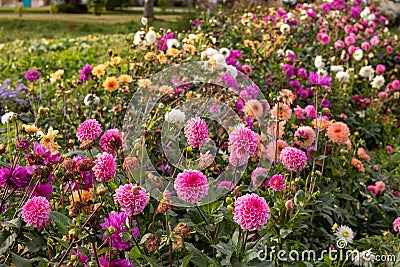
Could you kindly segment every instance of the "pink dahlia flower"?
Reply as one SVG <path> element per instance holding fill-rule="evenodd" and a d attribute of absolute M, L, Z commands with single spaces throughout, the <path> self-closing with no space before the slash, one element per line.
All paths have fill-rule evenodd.
<path fill-rule="evenodd" d="M 287 146 L 281 152 L 280 156 L 280 160 L 289 170 L 294 171 L 298 171 L 302 170 L 305 166 L 306 164 L 307 158 L 306 154 L 302 151 L 296 148 Z"/>
<path fill-rule="evenodd" d="M 76 134 L 80 142 L 82 142 L 88 140 L 94 140 L 99 137 L 102 131 L 101 129 L 101 125 L 96 121 L 98 120 L 91 119 L 87 119 L 89 120 L 85 120 L 78 128 Z"/>
<path fill-rule="evenodd" d="M 115 190 L 114 200 L 118 202 L 127 215 L 127 216 L 136 215 L 142 212 L 148 203 L 149 201 L 149 197 L 145 191 L 145 189 L 140 186 L 135 186 L 131 184 L 126 184 L 121 186 Z"/>
<path fill-rule="evenodd" d="M 252 194 L 247 194 L 238 198 L 235 203 L 235 207 L 233 212 L 234 216 L 234 221 L 239 224 L 239 226 L 243 229 L 251 231 L 259 229 L 263 227 L 267 222 L 270 217 L 270 210 L 264 198 L 261 197 L 254 193 Z"/>
<path fill-rule="evenodd" d="M 100 146 L 103 151 L 113 155 L 116 156 L 118 149 L 122 147 L 123 142 L 122 137 L 122 133 L 120 132 L 116 129 L 110 129 L 105 132 L 100 139 L 100 143 L 99 141 Z"/>
<path fill-rule="evenodd" d="M 399 217 L 395 219 L 393 223 L 393 227 L 394 231 L 400 233 L 400 217 Z"/>
<path fill-rule="evenodd" d="M 269 186 L 275 191 L 282 191 L 285 187 L 286 189 L 286 183 L 285 178 L 281 175 L 277 174 L 272 177 L 271 178 L 269 182 Z"/>
<path fill-rule="evenodd" d="M 187 123 L 184 129 L 184 132 L 187 139 L 188 144 L 194 148 L 197 148 L 205 145 L 208 138 L 208 128 L 206 123 L 203 119 L 199 118 L 191 118 Z"/>
<path fill-rule="evenodd" d="M 48 214 L 51 210 L 50 204 L 48 200 L 44 197 L 38 196 L 39 197 L 34 197 L 28 200 L 23 207 L 21 216 L 26 223 L 31 225 L 37 228 L 43 228 L 47 226 L 50 222 L 50 217 Z"/>
<path fill-rule="evenodd" d="M 175 179 L 174 186 L 175 189 L 179 198 L 185 201 L 190 203 L 194 203 L 202 199 L 208 192 L 209 184 L 207 178 L 201 171 L 193 170 L 184 170 L 182 173 L 178 174 L 177 178 Z"/>
<path fill-rule="evenodd" d="M 254 156 L 258 149 L 258 141 L 259 143 L 258 135 L 250 129 L 243 127 L 245 126 L 241 126 L 235 128 L 229 136 L 229 144 L 231 148 L 231 154 L 229 158 L 230 163 L 235 166 L 240 166 L 246 163 L 250 156 Z"/>
<path fill-rule="evenodd" d="M 101 153 L 103 154 L 99 154 L 98 153 L 96 161 L 95 159 L 95 166 L 91 169 L 93 170 L 97 180 L 101 182 L 109 181 L 110 180 L 114 178 L 116 174 L 116 164 L 115 159 L 113 155 L 106 152 Z"/>

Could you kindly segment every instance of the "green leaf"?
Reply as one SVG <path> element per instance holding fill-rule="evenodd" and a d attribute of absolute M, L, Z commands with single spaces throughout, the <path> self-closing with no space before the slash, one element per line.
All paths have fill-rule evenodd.
<path fill-rule="evenodd" d="M 16 240 L 17 234 L 16 235 L 15 233 L 10 235 L 1 243 L 0 248 L 0 255 L 4 255 L 12 244 Z"/>
<path fill-rule="evenodd" d="M 16 254 L 11 252 L 12 258 L 12 262 L 15 266 L 16 267 L 30 267 L 32 266 L 32 262 L 28 259 L 26 259 Z"/>
<path fill-rule="evenodd" d="M 9 221 L 6 221 L 1 223 L 1 226 L 4 227 L 18 228 L 21 226 L 22 220 L 20 218 L 16 218 Z"/>
<path fill-rule="evenodd" d="M 66 216 L 63 214 L 56 211 L 51 211 L 48 213 L 51 219 L 56 225 L 57 230 L 59 230 L 61 234 L 66 235 L 67 235 L 69 231 L 68 229 L 71 225 L 71 219 Z"/>
<path fill-rule="evenodd" d="M 138 247 L 136 246 L 135 246 L 131 249 L 129 254 L 131 259 L 136 259 L 141 257 L 142 256 Z"/>
<path fill-rule="evenodd" d="M 182 262 L 182 263 L 181 267 L 187 267 L 189 263 L 191 258 L 192 258 L 193 254 L 193 251 L 192 251 L 186 256 L 185 256 Z"/>
<path fill-rule="evenodd" d="M 280 237 L 282 238 L 286 238 L 289 234 L 293 232 L 294 231 L 290 228 L 288 229 L 280 229 Z"/>
<path fill-rule="evenodd" d="M 46 242 L 43 238 L 39 237 L 40 238 L 35 238 L 30 241 L 27 245 L 27 248 L 30 253 L 34 253 L 40 251 L 42 249 L 44 250 L 46 247 Z"/>
<path fill-rule="evenodd" d="M 213 262 L 211 258 L 206 255 L 194 246 L 193 244 L 185 242 L 185 247 L 186 247 L 188 251 L 192 252 L 193 250 L 192 263 L 193 263 L 197 266 L 201 266 L 200 267 L 204 266 L 208 266 Z"/>
<path fill-rule="evenodd" d="M 153 267 L 162 267 L 162 265 L 160 265 L 152 258 L 145 255 L 142 255 L 143 258 Z"/>

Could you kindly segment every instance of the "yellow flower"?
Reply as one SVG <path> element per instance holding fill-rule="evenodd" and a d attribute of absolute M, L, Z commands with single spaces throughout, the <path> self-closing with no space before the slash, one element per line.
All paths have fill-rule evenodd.
<path fill-rule="evenodd" d="M 95 66 L 92 71 L 92 74 L 98 78 L 99 78 L 105 75 L 105 71 L 106 67 L 104 64 L 100 64 L 96 66 Z"/>
<path fill-rule="evenodd" d="M 119 56 L 115 57 L 113 56 L 110 60 L 110 65 L 112 66 L 119 65 L 119 64 L 121 60 L 121 58 Z"/>
<path fill-rule="evenodd" d="M 163 85 L 165 86 L 161 86 L 159 89 L 159 91 L 160 91 L 167 94 L 172 95 L 174 92 L 172 87 L 167 85 Z"/>
<path fill-rule="evenodd" d="M 39 132 L 39 129 L 34 125 L 28 125 L 24 124 L 23 123 L 22 128 L 25 132 L 29 134 L 33 134 Z"/>
<path fill-rule="evenodd" d="M 167 63 L 167 59 L 164 53 L 161 53 L 161 54 L 157 56 L 157 57 L 161 64 L 162 63 L 164 64 Z"/>
<path fill-rule="evenodd" d="M 57 152 L 59 152 L 58 151 L 60 147 L 55 140 L 56 137 L 58 133 L 58 130 L 53 130 L 53 129 L 51 126 L 48 130 L 47 134 L 42 133 L 44 132 L 39 132 L 42 137 L 41 141 L 44 147 L 49 148 L 53 154 Z"/>
<path fill-rule="evenodd" d="M 181 51 L 175 48 L 171 48 L 167 50 L 167 55 L 173 56 L 177 56 L 180 52 Z"/>
<path fill-rule="evenodd" d="M 184 44 L 183 47 L 184 51 L 190 52 L 193 56 L 196 51 L 196 47 L 194 45 L 188 44 Z"/>
<path fill-rule="evenodd" d="M 55 82 L 60 80 L 62 75 L 64 74 L 64 70 L 60 69 L 55 72 L 51 74 L 50 75 L 50 81 L 52 84 L 55 83 Z"/>
<path fill-rule="evenodd" d="M 151 82 L 149 79 L 140 79 L 138 82 L 139 87 L 150 87 L 152 83 Z"/>
<path fill-rule="evenodd" d="M 119 86 L 119 84 L 118 80 L 114 77 L 107 77 L 107 79 L 103 82 L 103 86 L 106 91 L 113 92 L 117 90 Z"/>
<path fill-rule="evenodd" d="M 131 76 L 126 74 L 122 74 L 118 79 L 120 83 L 125 84 L 125 85 L 131 83 L 133 79 L 132 78 Z"/>
<path fill-rule="evenodd" d="M 144 57 L 145 60 L 150 61 L 156 58 L 157 58 L 157 57 L 156 53 L 152 52 L 148 52 Z"/>

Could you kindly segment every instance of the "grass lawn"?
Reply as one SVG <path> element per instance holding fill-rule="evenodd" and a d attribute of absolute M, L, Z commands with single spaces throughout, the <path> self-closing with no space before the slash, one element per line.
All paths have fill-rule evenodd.
<path fill-rule="evenodd" d="M 112 34 L 119 33 L 123 34 L 135 32 L 143 26 L 140 22 L 142 14 L 106 14 L 99 16 L 88 14 L 79 15 L 75 14 L 24 14 L 21 18 L 16 14 L 0 14 L 0 43 L 11 41 L 18 39 L 26 40 L 31 39 L 38 39 L 42 38 L 51 39 L 82 36 L 90 34 Z M 171 15 L 156 15 L 156 19 L 150 21 L 149 25 L 158 28 L 170 28 L 174 30 L 182 30 L 188 27 L 188 13 L 182 13 Z"/>

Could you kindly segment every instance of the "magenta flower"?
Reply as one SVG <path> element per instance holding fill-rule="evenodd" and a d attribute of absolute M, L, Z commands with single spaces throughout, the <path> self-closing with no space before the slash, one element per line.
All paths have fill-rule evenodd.
<path fill-rule="evenodd" d="M 325 44 L 323 45 L 329 44 L 330 40 L 330 38 L 328 34 L 324 33 L 318 33 L 317 35 L 317 39 L 323 44 Z"/>
<path fill-rule="evenodd" d="M 100 146 L 103 151 L 113 155 L 116 156 L 118 149 L 122 147 L 123 142 L 122 137 L 122 133 L 120 132 L 116 129 L 110 129 L 105 132 L 100 139 L 100 143 L 99 141 Z"/>
<path fill-rule="evenodd" d="M 281 152 L 280 159 L 283 164 L 290 170 L 293 171 L 298 171 L 302 170 L 305 166 L 306 165 L 307 157 L 305 153 L 299 149 L 292 147 L 286 146 Z"/>
<path fill-rule="evenodd" d="M 41 143 L 35 142 L 34 145 L 33 153 L 31 153 L 25 156 L 30 166 L 31 165 L 39 165 L 56 164 L 60 162 L 60 153 L 58 153 L 52 154 L 50 149 L 43 146 Z"/>
<path fill-rule="evenodd" d="M 111 246 L 115 248 L 120 251 L 122 251 L 131 247 L 131 244 L 128 242 L 124 242 L 122 239 L 120 234 L 124 232 L 126 233 L 130 232 L 128 230 L 124 229 L 124 226 L 126 222 L 127 217 L 125 213 L 124 212 L 118 213 L 120 212 L 113 212 L 108 215 L 108 216 L 109 217 L 104 219 L 104 223 L 100 224 L 102 228 L 109 232 L 109 234 L 105 233 L 104 233 L 103 237 L 103 241 L 110 242 Z"/>
<path fill-rule="evenodd" d="M 108 261 L 110 260 L 106 258 L 108 257 L 102 256 L 101 256 L 99 260 L 100 266 L 103 267 L 135 267 L 128 261 L 130 260 L 122 259 L 114 260 Z"/>
<path fill-rule="evenodd" d="M 229 161 L 232 165 L 236 166 L 240 166 L 246 163 L 250 156 L 254 156 L 258 149 L 258 144 L 259 140 L 257 134 L 251 130 L 243 126 L 239 126 L 234 129 L 229 136 L 229 144 L 231 149 L 231 153 Z"/>
<path fill-rule="evenodd" d="M 345 43 L 341 40 L 339 40 L 334 43 L 334 47 L 338 50 L 343 50 L 345 46 Z"/>
<path fill-rule="evenodd" d="M 80 73 L 80 79 L 85 82 L 85 81 L 89 81 L 92 75 L 92 72 L 93 68 L 90 64 L 86 64 L 82 69 Z"/>
<path fill-rule="evenodd" d="M 47 198 L 49 197 L 53 190 L 52 187 L 53 186 L 49 183 L 38 183 L 35 189 L 33 186 L 30 186 L 29 188 L 32 194 L 32 196 L 41 196 Z"/>
<path fill-rule="evenodd" d="M 149 201 L 149 197 L 145 191 L 145 189 L 140 186 L 135 186 L 131 184 L 126 184 L 121 186 L 115 190 L 114 200 L 118 202 L 125 213 L 129 216 L 136 215 L 142 212 L 148 203 Z"/>
<path fill-rule="evenodd" d="M 22 211 L 21 216 L 26 223 L 31 225 L 35 227 L 36 228 L 43 228 L 47 226 L 50 222 L 50 217 L 47 213 L 51 211 L 50 203 L 46 198 L 42 197 L 38 196 L 40 197 L 33 197 L 26 202 L 22 209 Z"/>
<path fill-rule="evenodd" d="M 393 228 L 395 232 L 400 233 L 400 217 L 399 217 L 395 219 L 393 223 Z"/>
<path fill-rule="evenodd" d="M 103 154 L 98 154 L 96 159 L 94 163 L 95 163 L 95 165 L 92 170 L 93 170 L 95 176 L 98 181 L 103 182 L 108 181 L 114 178 L 116 174 L 116 164 L 114 156 L 106 152 L 101 153 Z"/>
<path fill-rule="evenodd" d="M 207 178 L 201 171 L 193 170 L 185 170 L 178 175 L 174 182 L 174 187 L 176 191 L 179 198 L 185 201 L 190 203 L 194 203 L 201 200 L 208 192 L 209 184 Z"/>
<path fill-rule="evenodd" d="M 332 79 L 332 78 L 327 76 L 323 76 L 319 77 L 317 73 L 311 72 L 309 78 L 311 82 L 312 83 L 316 85 L 323 86 L 330 86 Z"/>
<path fill-rule="evenodd" d="M 40 77 L 39 73 L 37 72 L 39 71 L 33 70 L 29 70 L 25 75 L 26 80 L 29 82 L 33 82 L 37 81 Z"/>
<path fill-rule="evenodd" d="M 269 186 L 275 191 L 282 191 L 285 187 L 286 189 L 286 183 L 285 179 L 282 175 L 278 174 L 273 176 L 272 176 L 270 180 L 269 181 Z"/>
<path fill-rule="evenodd" d="M 203 119 L 199 118 L 191 118 L 186 124 L 184 131 L 188 144 L 194 148 L 197 148 L 205 145 L 207 141 L 208 137 L 208 128 L 206 123 Z"/>
<path fill-rule="evenodd" d="M 239 86 L 236 80 L 233 76 L 233 75 L 229 73 L 226 73 L 221 76 L 221 80 L 224 81 L 225 86 L 233 90 L 236 90 L 238 87 Z"/>
<path fill-rule="evenodd" d="M 101 129 L 101 125 L 96 121 L 98 120 L 91 119 L 87 119 L 81 124 L 77 130 L 76 136 L 77 136 L 80 142 L 82 142 L 88 140 L 94 140 L 99 137 L 102 131 Z"/>
<path fill-rule="evenodd" d="M 270 217 L 270 210 L 264 198 L 261 197 L 254 193 L 252 194 L 247 194 L 238 198 L 235 203 L 234 212 L 233 210 L 234 217 L 234 221 L 239 224 L 239 226 L 243 229 L 251 231 L 260 229 L 265 225 Z"/>
<path fill-rule="evenodd" d="M 386 148 L 388 152 L 390 155 L 393 154 L 393 148 L 389 145 L 387 146 L 386 147 Z"/>

